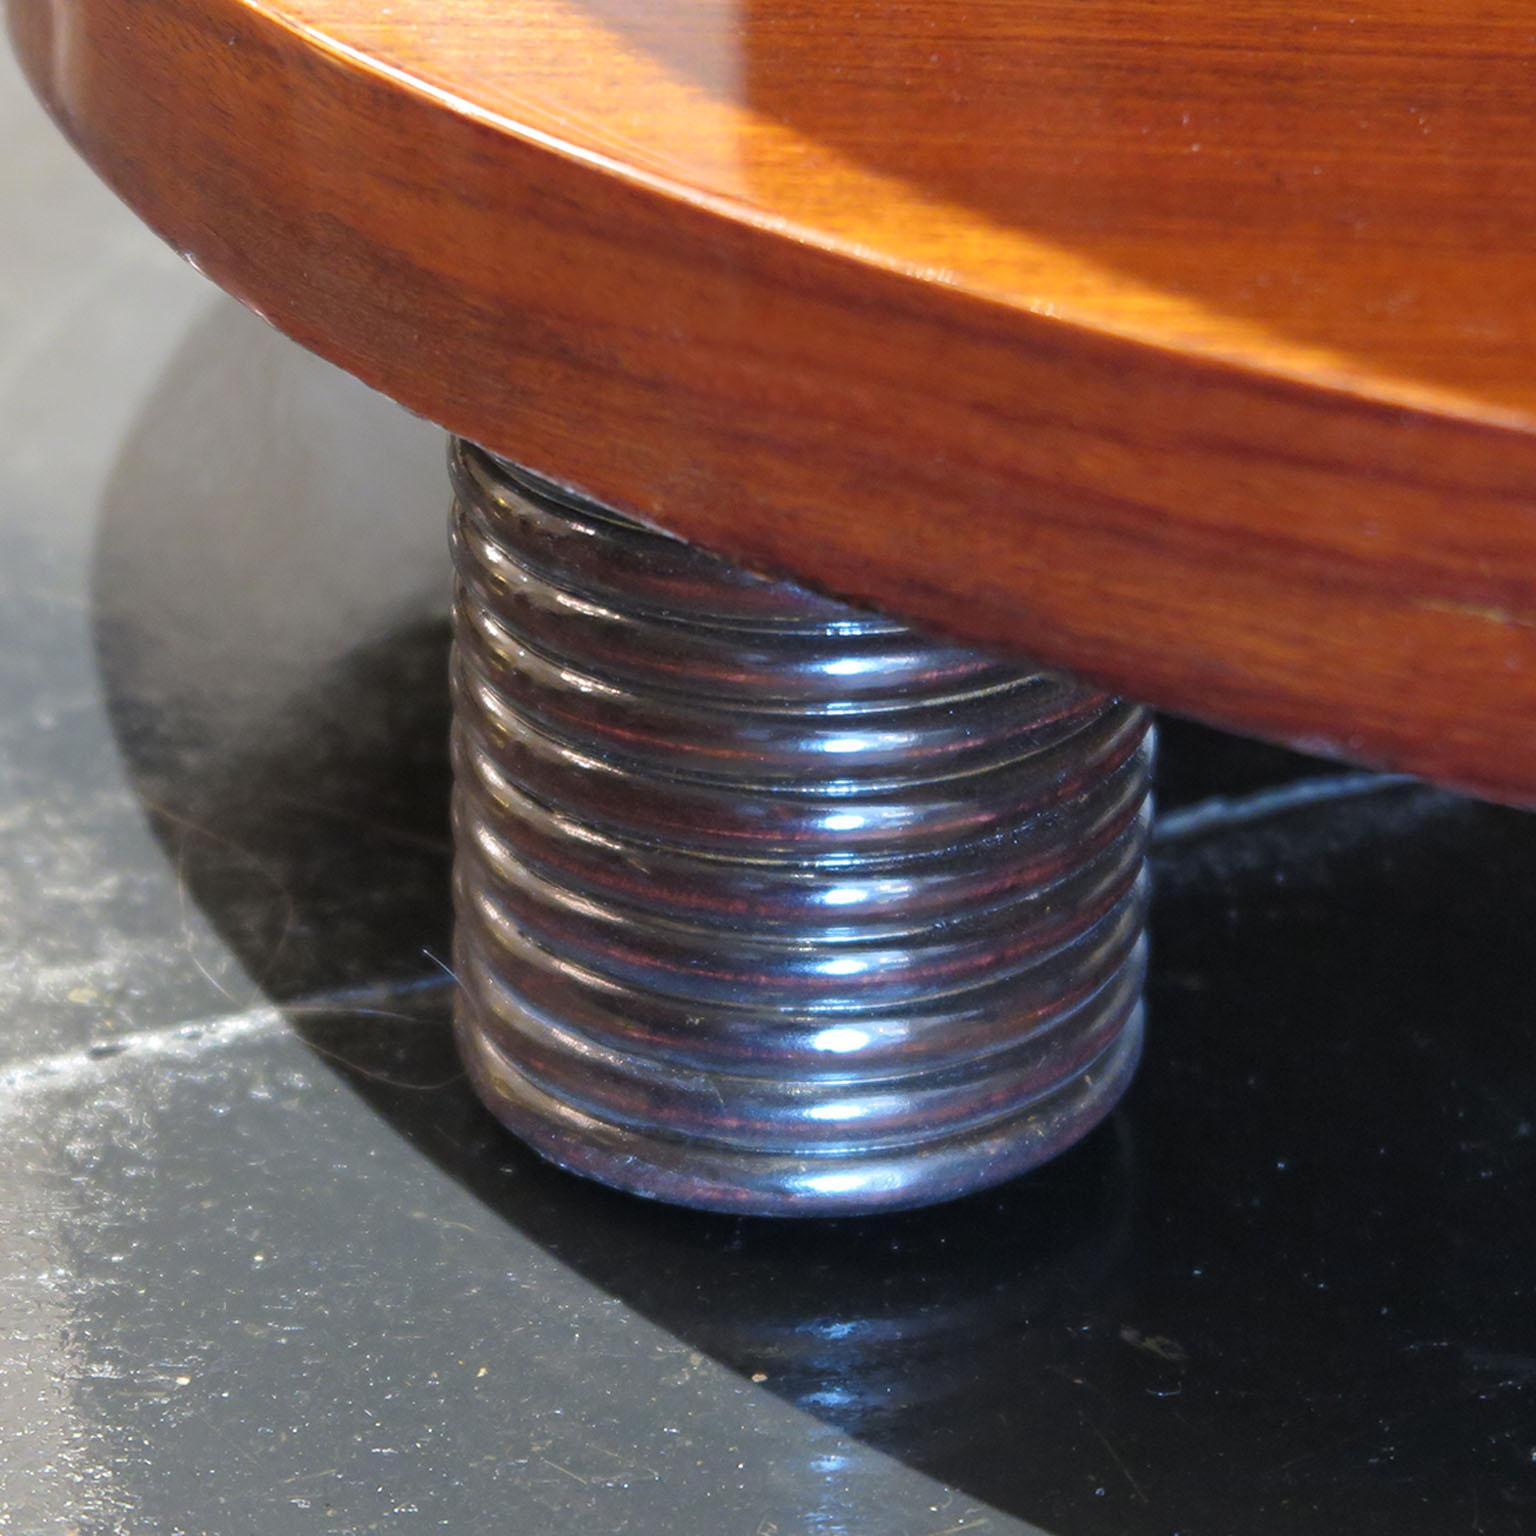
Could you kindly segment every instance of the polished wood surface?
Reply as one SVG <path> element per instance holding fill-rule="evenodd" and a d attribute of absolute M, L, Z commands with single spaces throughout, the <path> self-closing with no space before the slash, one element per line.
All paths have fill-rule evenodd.
<path fill-rule="evenodd" d="M 142 215 L 214 278 L 309 346 L 453 429 L 711 546 L 970 638 L 1078 667 L 1096 679 L 1207 719 L 1536 801 L 1536 19 L 1526 1 L 1389 0 L 1366 10 L 1305 0 L 880 4 L 870 0 L 286 0 L 9 0 L 10 32 L 35 86 L 87 157 Z"/>

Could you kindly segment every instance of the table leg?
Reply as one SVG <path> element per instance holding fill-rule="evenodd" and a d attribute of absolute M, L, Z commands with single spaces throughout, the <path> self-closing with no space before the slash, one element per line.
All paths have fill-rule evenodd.
<path fill-rule="evenodd" d="M 746 1214 L 848 1214 L 935 1202 L 1002 1180 L 1053 1156 L 1096 1125 L 1126 1088 L 1141 1048 L 1150 730 L 1146 712 L 1058 675 L 1020 668 L 739 567 L 586 501 L 464 442 L 454 443 L 457 1032 L 473 1083 L 497 1116 L 558 1164 L 646 1196 Z"/>

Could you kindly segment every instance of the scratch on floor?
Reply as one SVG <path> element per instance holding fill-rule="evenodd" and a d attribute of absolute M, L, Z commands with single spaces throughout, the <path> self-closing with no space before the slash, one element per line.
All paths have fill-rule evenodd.
<path fill-rule="evenodd" d="M 1215 833 L 1219 833 L 1296 810 L 1421 786 L 1423 782 L 1403 773 L 1346 772 L 1299 780 L 1237 796 L 1214 796 L 1156 817 L 1150 841 L 1157 847 Z"/>
<path fill-rule="evenodd" d="M 108 1052 L 98 1042 L 30 1059 L 0 1072 L 0 1119 L 37 1093 L 67 1088 L 101 1076 L 124 1062 L 151 1060 L 192 1060 L 234 1042 L 291 1029 L 293 1017 L 314 1013 L 341 1015 L 351 1011 L 366 1016 L 378 1014 L 399 1019 L 411 1016 L 367 1007 L 364 1001 L 407 992 L 415 995 L 448 987 L 447 979 L 434 976 L 412 983 L 322 995 L 279 1006 L 269 1004 L 218 1016 L 112 1036 Z"/>
<path fill-rule="evenodd" d="M 0 1117 L 21 1097 L 36 1091 L 68 1087 L 102 1073 L 121 1058 L 144 1059 L 191 1059 L 211 1048 L 285 1027 L 284 1014 L 274 1006 L 264 1006 L 171 1028 L 152 1028 L 113 1037 L 111 1056 L 94 1055 L 88 1046 L 35 1058 L 0 1072 Z"/>
<path fill-rule="evenodd" d="M 1132 1474 L 1129 1468 L 1107 1436 L 1085 1415 L 1083 1421 L 1101 1442 L 1139 1501 L 1145 1505 L 1151 1503 L 1146 1494 Z"/>

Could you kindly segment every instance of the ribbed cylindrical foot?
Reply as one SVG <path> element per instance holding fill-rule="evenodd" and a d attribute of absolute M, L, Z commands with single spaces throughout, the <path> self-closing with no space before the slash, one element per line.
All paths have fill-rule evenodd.
<path fill-rule="evenodd" d="M 1140 1051 L 1150 735 L 1145 713 L 1057 675 L 1024 671 L 736 566 L 574 497 L 462 442 L 454 445 L 456 597 L 455 710 L 458 1039 L 476 1088 L 503 1122 L 558 1164 L 646 1196 L 745 1214 L 851 1214 L 941 1201 L 1010 1177 L 1053 1156 L 1100 1121 L 1127 1085 Z"/>

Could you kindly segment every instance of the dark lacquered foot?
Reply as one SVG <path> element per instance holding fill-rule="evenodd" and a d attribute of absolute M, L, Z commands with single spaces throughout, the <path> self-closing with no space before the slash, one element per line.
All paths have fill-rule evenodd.
<path fill-rule="evenodd" d="M 765 1214 L 849 1214 L 937 1202 L 1007 1178 L 1054 1156 L 1102 1119 L 1127 1085 L 1140 1051 L 1150 735 L 1145 712 L 1055 675 L 1024 671 L 780 582 L 772 582 L 569 495 L 468 445 L 454 444 L 456 596 L 455 724 L 458 1037 L 475 1087 L 504 1122 L 556 1163 L 637 1193 L 705 1208 Z"/>

